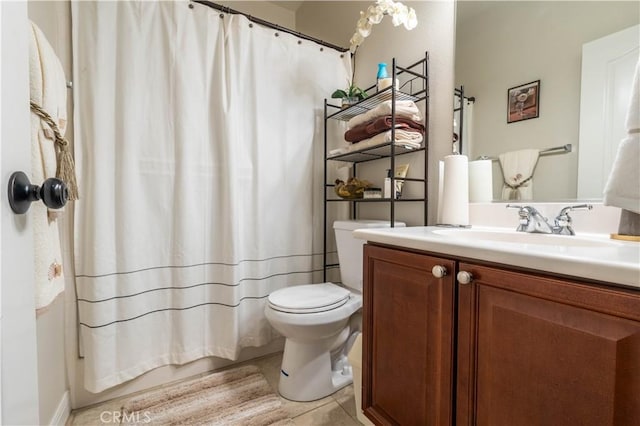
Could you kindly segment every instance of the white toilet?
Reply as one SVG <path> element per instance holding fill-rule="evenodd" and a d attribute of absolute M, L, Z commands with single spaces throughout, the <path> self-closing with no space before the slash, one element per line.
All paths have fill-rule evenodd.
<path fill-rule="evenodd" d="M 329 282 L 325 283 L 293 286 L 274 291 L 269 296 L 265 312 L 266 317 L 274 328 L 286 338 L 279 383 L 279 392 L 285 398 L 296 401 L 312 401 L 329 395 L 352 382 L 352 371 L 347 359 L 347 354 L 361 326 L 362 288 L 363 240 L 356 239 L 351 235 L 354 229 L 389 227 L 389 221 L 360 220 L 362 221 L 336 221 L 334 225 L 342 282 L 346 288 Z M 404 226 L 403 223 L 396 222 L 395 227 Z"/>

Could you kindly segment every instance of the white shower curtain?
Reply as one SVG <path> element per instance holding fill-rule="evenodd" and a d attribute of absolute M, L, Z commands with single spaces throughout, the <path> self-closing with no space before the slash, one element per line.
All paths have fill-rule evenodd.
<path fill-rule="evenodd" d="M 85 363 L 85 388 L 96 393 L 162 365 L 185 363 L 208 355 L 236 359 L 242 347 L 264 345 L 275 337 L 262 312 L 269 292 L 290 285 L 312 282 L 312 270 L 321 268 L 321 242 L 314 241 L 313 223 L 322 212 L 316 204 L 323 185 L 315 174 L 322 143 L 322 99 L 344 84 L 350 73 L 348 56 L 287 34 L 249 23 L 245 17 L 224 14 L 196 3 L 191 10 L 188 2 L 73 2 L 75 145 L 80 191 L 75 220 L 75 264 L 80 336 Z"/>

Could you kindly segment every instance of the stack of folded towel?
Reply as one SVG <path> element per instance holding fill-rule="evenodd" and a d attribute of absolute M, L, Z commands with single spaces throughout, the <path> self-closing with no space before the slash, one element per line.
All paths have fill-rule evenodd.
<path fill-rule="evenodd" d="M 345 134 L 345 141 L 358 144 L 358 149 L 368 146 L 373 146 L 385 143 L 391 142 L 392 126 L 392 105 L 390 100 L 382 103 L 375 108 L 352 118 L 347 125 L 348 129 Z M 413 101 L 395 101 L 395 143 L 413 148 L 420 147 L 424 139 L 425 130 L 419 110 Z"/>

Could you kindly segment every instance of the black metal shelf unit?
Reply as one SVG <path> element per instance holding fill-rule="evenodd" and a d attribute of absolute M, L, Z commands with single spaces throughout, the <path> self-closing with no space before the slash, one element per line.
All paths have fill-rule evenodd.
<path fill-rule="evenodd" d="M 334 264 L 327 264 L 327 240 L 328 236 L 327 211 L 327 205 L 331 202 L 352 202 L 352 220 L 358 217 L 357 205 L 361 203 L 389 203 L 389 219 L 393 228 L 395 220 L 395 203 L 419 202 L 423 203 L 423 223 L 427 226 L 428 214 L 427 182 L 428 170 L 429 100 L 428 51 L 424 58 L 406 67 L 398 66 L 395 57 L 392 61 L 391 74 L 392 82 L 396 82 L 396 78 L 403 77 L 403 82 L 401 88 L 396 88 L 395 84 L 347 108 L 341 108 L 324 101 L 324 201 L 323 218 L 324 230 L 323 239 L 323 280 L 326 281 L 327 268 L 338 266 Z M 425 134 L 423 144 L 418 148 L 390 142 L 370 147 L 358 149 L 357 144 L 351 145 L 349 152 L 342 152 L 329 156 L 327 145 L 327 126 L 328 120 L 347 121 L 356 116 L 366 112 L 391 99 L 398 100 L 410 100 L 417 102 L 425 101 Z M 391 173 L 391 188 L 395 188 L 395 180 L 401 180 L 407 182 L 420 182 L 424 185 L 422 198 L 411 198 L 397 199 L 393 198 L 342 199 L 332 195 L 334 184 L 328 182 L 328 161 L 339 161 L 353 163 L 353 175 L 356 176 L 357 164 L 377 160 L 390 158 L 390 170 L 395 170 L 395 160 L 397 156 L 413 153 L 424 151 L 424 174 L 422 178 L 397 178 Z M 396 107 L 395 102 L 391 102 L 391 141 L 395 141 L 395 129 Z M 376 84 L 364 90 L 369 93 L 376 90 Z"/>

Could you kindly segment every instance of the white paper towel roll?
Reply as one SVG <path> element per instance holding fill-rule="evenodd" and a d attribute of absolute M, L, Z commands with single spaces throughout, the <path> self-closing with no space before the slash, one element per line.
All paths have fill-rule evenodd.
<path fill-rule="evenodd" d="M 443 198 L 442 209 L 442 224 L 465 226 L 469 224 L 469 190 L 468 167 L 468 160 L 466 156 L 462 155 L 450 155 L 445 157 L 444 162 Z"/>
<path fill-rule="evenodd" d="M 444 161 L 439 161 L 439 167 L 438 190 L 438 197 L 437 220 L 436 224 L 442 224 L 442 216 L 443 194 L 444 172 Z"/>
<path fill-rule="evenodd" d="M 469 202 L 491 202 L 493 198 L 492 167 L 492 160 L 477 160 L 468 163 L 469 172 Z"/>

